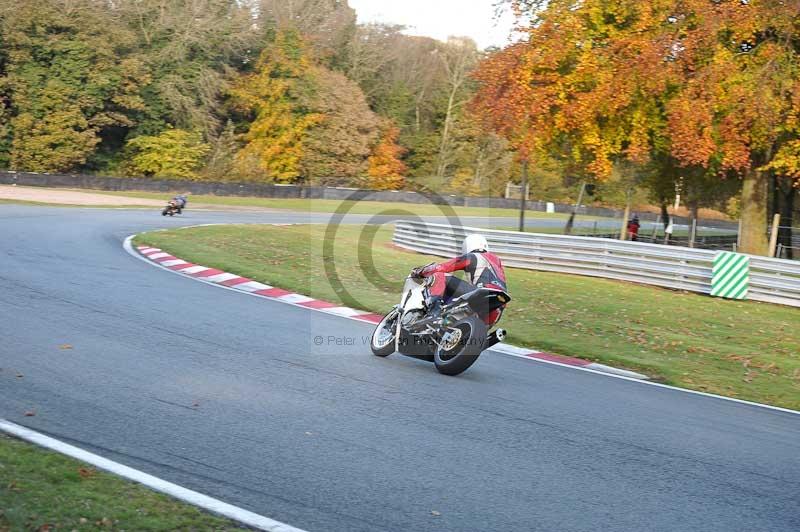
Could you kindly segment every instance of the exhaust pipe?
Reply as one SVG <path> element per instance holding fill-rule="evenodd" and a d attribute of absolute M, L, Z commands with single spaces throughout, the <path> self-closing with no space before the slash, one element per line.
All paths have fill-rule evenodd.
<path fill-rule="evenodd" d="M 488 349 L 505 340 L 507 336 L 507 331 L 504 329 L 497 329 L 497 330 L 488 335 L 485 344 L 484 349 Z"/>

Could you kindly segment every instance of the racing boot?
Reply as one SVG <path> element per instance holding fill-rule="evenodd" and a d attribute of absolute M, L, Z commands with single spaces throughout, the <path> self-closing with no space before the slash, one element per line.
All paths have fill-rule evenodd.
<path fill-rule="evenodd" d="M 443 298 L 440 296 L 431 296 L 426 300 L 426 304 L 428 311 L 428 317 L 432 319 L 437 319 L 441 317 L 443 302 Z"/>

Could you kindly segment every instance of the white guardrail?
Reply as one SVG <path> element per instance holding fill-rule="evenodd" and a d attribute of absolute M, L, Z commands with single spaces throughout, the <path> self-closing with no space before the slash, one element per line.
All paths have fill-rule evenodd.
<path fill-rule="evenodd" d="M 718 252 L 706 250 L 595 238 L 503 231 L 406 221 L 396 223 L 393 241 L 397 246 L 422 253 L 445 257 L 454 257 L 460 253 L 463 238 L 467 234 L 475 232 L 485 235 L 494 251 L 507 266 L 528 269 L 606 278 L 708 294 L 711 290 L 712 264 Z M 751 256 L 750 286 L 748 299 L 785 305 L 800 307 L 800 262 Z"/>

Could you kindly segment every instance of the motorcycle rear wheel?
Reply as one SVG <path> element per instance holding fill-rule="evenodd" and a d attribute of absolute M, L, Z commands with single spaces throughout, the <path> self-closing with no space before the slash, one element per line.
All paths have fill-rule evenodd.
<path fill-rule="evenodd" d="M 472 316 L 451 326 L 450 329 L 457 329 L 460 333 L 460 337 L 453 347 L 445 346 L 437 347 L 434 354 L 434 363 L 438 371 L 444 375 L 453 376 L 459 375 L 471 367 L 477 360 L 482 351 L 488 332 L 486 324 L 477 316 Z"/>

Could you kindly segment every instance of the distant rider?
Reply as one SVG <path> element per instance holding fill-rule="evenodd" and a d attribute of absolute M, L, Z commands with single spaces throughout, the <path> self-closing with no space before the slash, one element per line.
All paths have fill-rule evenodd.
<path fill-rule="evenodd" d="M 444 263 L 436 264 L 416 269 L 411 274 L 421 277 L 433 277 L 433 282 L 429 289 L 429 297 L 427 304 L 431 316 L 440 316 L 442 306 L 445 300 L 461 296 L 481 287 L 507 290 L 505 273 L 500 258 L 490 252 L 488 242 L 484 236 L 477 234 L 473 234 L 466 237 L 462 246 L 462 255 Z M 491 326 L 498 322 L 502 314 L 502 308 L 493 311 L 486 315 L 481 317 L 487 325 Z M 464 271 L 467 276 L 468 282 L 451 275 L 454 271 Z"/>
<path fill-rule="evenodd" d="M 178 209 L 179 215 L 186 206 L 188 202 L 188 193 L 184 194 L 180 194 L 175 196 L 172 200 L 175 202 Z"/>

